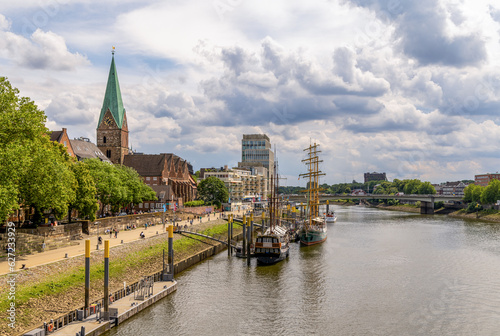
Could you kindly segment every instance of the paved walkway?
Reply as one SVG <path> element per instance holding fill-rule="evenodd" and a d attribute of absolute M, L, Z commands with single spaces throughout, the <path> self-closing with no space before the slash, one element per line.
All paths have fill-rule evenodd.
<path fill-rule="evenodd" d="M 80 244 L 42 252 L 30 255 L 16 256 L 16 270 L 19 270 L 24 263 L 26 268 L 33 267 L 66 259 L 66 254 L 68 259 L 69 258 L 85 254 L 85 247 L 84 240 L 90 238 L 91 242 L 91 252 L 96 252 L 98 246 L 100 250 L 104 248 L 104 244 L 97 246 L 97 235 L 89 237 L 85 235 L 83 240 L 79 240 Z M 138 240 L 140 239 L 139 235 L 141 231 L 146 235 L 146 239 L 157 235 L 167 234 L 163 224 L 148 227 L 147 230 L 142 227 L 128 231 L 119 231 L 117 238 L 112 237 L 111 239 L 109 235 L 102 235 L 103 240 L 105 239 L 109 239 L 111 248 L 118 245 L 121 245 L 121 242 L 126 243 Z M 198 219 L 193 222 L 193 226 L 219 219 L 219 215 L 218 213 L 214 216 L 213 214 L 208 217 L 203 217 L 201 223 Z M 0 275 L 10 273 L 10 268 L 7 260 L 3 261 L 0 261 Z M 189 225 L 189 221 L 186 220 L 179 222 L 179 225 Z"/>

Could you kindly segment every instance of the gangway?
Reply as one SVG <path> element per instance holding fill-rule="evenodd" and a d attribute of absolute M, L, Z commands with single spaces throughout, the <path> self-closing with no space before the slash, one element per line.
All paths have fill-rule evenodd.
<path fill-rule="evenodd" d="M 179 233 L 190 234 L 200 236 L 206 238 L 228 245 L 228 242 L 224 240 L 223 240 L 210 236 L 196 232 L 185 229 L 182 229 L 182 227 L 174 227 L 174 231 L 175 233 Z M 234 244 L 229 244 L 232 248 L 236 248 L 236 245 Z"/>

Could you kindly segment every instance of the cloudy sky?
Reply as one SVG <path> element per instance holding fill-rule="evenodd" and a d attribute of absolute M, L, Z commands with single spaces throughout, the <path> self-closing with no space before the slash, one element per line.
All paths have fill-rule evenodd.
<path fill-rule="evenodd" d="M 280 171 L 287 179 L 281 184 L 298 185 L 298 174 L 305 171 L 303 149 L 313 142 L 321 143 L 325 183 L 363 181 L 363 173 L 369 171 L 386 172 L 389 179 L 417 178 L 435 183 L 474 178 L 474 174 L 500 171 L 500 3 L 492 0 L 340 0 L 322 1 L 282 0 L 269 1 L 221 0 L 198 1 L 130 0 L 25 0 L 0 2 L 0 76 L 6 76 L 22 95 L 32 98 L 47 113 L 49 130 L 68 128 L 69 137 L 85 136 L 94 141 L 110 63 L 112 46 L 116 47 L 115 59 L 130 130 L 130 142 L 134 150 L 146 153 L 173 152 L 191 162 L 196 170 L 202 167 L 236 166 L 240 159 L 242 134 L 266 133 L 277 148 Z"/>

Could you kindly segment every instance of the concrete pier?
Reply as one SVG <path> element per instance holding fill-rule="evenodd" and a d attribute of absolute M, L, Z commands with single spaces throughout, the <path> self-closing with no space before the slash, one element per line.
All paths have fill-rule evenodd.
<path fill-rule="evenodd" d="M 153 295 L 143 300 L 134 300 L 134 292 L 110 304 L 109 308 L 111 320 L 102 322 L 96 321 L 96 314 L 91 315 L 83 321 L 77 321 L 70 324 L 59 330 L 53 332 L 51 335 L 64 336 L 74 336 L 81 331 L 81 326 L 85 327 L 85 336 L 97 336 L 104 333 L 113 327 L 119 324 L 173 292 L 177 289 L 177 281 L 160 281 L 153 284 Z"/>

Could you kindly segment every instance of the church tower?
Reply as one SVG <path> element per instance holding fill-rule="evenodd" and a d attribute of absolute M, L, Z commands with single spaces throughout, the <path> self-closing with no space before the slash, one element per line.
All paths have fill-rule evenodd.
<path fill-rule="evenodd" d="M 97 133 L 97 147 L 115 164 L 123 164 L 124 156 L 129 153 L 128 144 L 128 130 L 126 114 L 123 103 L 114 58 L 114 47 L 113 47 L 111 64 L 103 104 L 98 122 Z"/>

